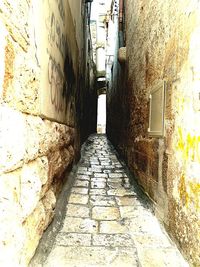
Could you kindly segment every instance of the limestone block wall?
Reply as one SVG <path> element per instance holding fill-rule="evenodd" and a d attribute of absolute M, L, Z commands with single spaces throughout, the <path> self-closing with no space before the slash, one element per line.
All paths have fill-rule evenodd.
<path fill-rule="evenodd" d="M 83 62 L 83 53 L 78 50 L 84 48 L 82 31 L 77 41 L 76 36 L 73 15 L 67 1 L 61 0 L 30 1 L 24 0 L 18 1 L 2 0 L 0 4 L 0 129 L 0 256 L 0 266 L 27 266 L 34 253 L 42 234 L 53 218 L 56 199 L 79 148 L 79 142 L 76 124 L 76 102 L 75 98 L 78 93 L 78 78 L 81 73 L 81 62 Z M 82 17 L 81 8 L 77 22 L 79 28 L 83 27 L 81 23 Z"/>
<path fill-rule="evenodd" d="M 199 89 L 200 70 L 198 61 L 200 52 L 200 6 L 199 1 L 176 1 L 172 0 L 166 1 L 154 0 L 126 1 L 126 37 L 127 59 L 126 65 L 127 81 L 126 86 L 112 89 L 111 93 L 113 97 L 113 107 L 109 107 L 110 115 L 109 137 L 116 145 L 121 153 L 126 159 L 130 168 L 138 181 L 155 203 L 156 212 L 193 267 L 200 265 L 199 245 L 200 235 L 200 226 L 199 222 L 200 214 L 200 185 L 199 170 L 200 166 L 199 153 L 200 112 Z M 161 138 L 153 138 L 148 135 L 149 105 L 150 88 L 160 80 L 166 80 L 165 136 Z M 115 111 L 119 106 L 120 119 L 117 118 Z M 118 101 L 116 96 L 121 94 L 122 96 Z M 127 114 L 126 120 L 123 114 Z"/>
<path fill-rule="evenodd" d="M 74 129 L 65 125 L 45 120 L 35 116 L 24 114 L 7 106 L 3 103 L 0 109 L 1 119 L 1 125 L 0 129 L 1 143 L 0 149 L 1 153 L 0 164 L 0 209 L 1 213 L 0 224 L 0 250 L 1 248 L 0 263 L 1 266 L 26 266 L 33 255 L 44 230 L 47 228 L 53 217 L 56 198 L 63 183 L 65 173 L 72 163 L 74 158 L 74 150 L 73 146 L 74 134 Z"/>

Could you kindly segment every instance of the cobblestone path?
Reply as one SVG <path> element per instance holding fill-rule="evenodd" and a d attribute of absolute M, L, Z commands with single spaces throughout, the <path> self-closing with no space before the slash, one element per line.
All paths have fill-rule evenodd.
<path fill-rule="evenodd" d="M 44 264 L 40 265 L 47 267 L 65 267 L 115 266 L 124 267 L 129 266 L 152 267 L 162 267 L 166 266 L 175 267 L 181 267 L 188 266 L 176 247 L 172 243 L 154 215 L 151 204 L 136 185 L 131 185 L 124 164 L 119 161 L 114 150 L 107 140 L 106 136 L 102 135 L 92 135 L 87 141 L 76 174 L 76 179 L 71 191 L 66 211 L 66 215 L 50 252 Z"/>

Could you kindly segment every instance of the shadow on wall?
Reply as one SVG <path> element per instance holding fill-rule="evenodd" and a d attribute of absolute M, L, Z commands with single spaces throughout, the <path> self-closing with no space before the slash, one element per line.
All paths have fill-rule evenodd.
<path fill-rule="evenodd" d="M 64 65 L 65 83 L 63 90 L 63 97 L 65 97 L 67 102 L 66 111 L 67 113 L 67 111 L 72 115 L 74 112 L 75 94 L 76 82 L 76 76 L 74 70 L 72 58 L 69 55 L 71 54 L 67 45 L 66 51 L 66 55 Z"/>

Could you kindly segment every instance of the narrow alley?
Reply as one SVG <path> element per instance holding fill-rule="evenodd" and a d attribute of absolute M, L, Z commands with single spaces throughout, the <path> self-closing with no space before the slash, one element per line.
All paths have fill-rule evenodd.
<path fill-rule="evenodd" d="M 118 159 L 116 152 L 108 140 L 105 135 L 91 135 L 85 143 L 82 153 L 82 157 L 77 167 L 74 181 L 66 208 L 66 212 L 57 234 L 48 238 L 42 239 L 39 249 L 31 265 L 32 267 L 36 266 L 53 267 L 57 266 L 62 267 L 88 267 L 95 266 L 142 267 L 156 266 L 168 267 L 172 266 L 180 267 L 184 267 L 188 266 L 178 250 L 173 244 L 167 234 L 154 215 L 153 206 L 141 190 L 135 183 L 130 184 L 130 176 L 124 163 Z M 45 257 L 43 246 L 47 248 Z M 61 197 L 67 199 L 67 193 Z"/>
<path fill-rule="evenodd" d="M 200 0 L 17 0 L 0 0 L 0 267 L 116 267 L 200 267 L 200 56 Z"/>

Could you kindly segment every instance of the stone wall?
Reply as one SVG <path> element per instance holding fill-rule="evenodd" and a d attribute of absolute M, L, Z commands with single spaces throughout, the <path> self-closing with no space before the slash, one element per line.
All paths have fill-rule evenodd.
<path fill-rule="evenodd" d="M 0 208 L 1 212 L 0 225 L 0 251 L 1 249 L 0 264 L 3 266 L 26 266 L 33 255 L 43 232 L 52 220 L 54 213 L 54 209 L 57 195 L 64 181 L 64 176 L 72 163 L 74 158 L 74 151 L 73 147 L 74 135 L 74 129 L 70 127 L 54 122 L 48 121 L 35 116 L 24 114 L 3 104 L 0 109 L 1 119 L 1 129 L 0 133 L 1 137 L 0 181 Z"/>
<path fill-rule="evenodd" d="M 91 37 L 90 24 L 91 2 L 86 3 L 88 4 L 83 5 L 83 13 L 88 14 L 84 18 L 83 23 L 84 27 L 84 48 L 83 53 L 85 60 L 81 62 L 82 71 L 79 77 L 79 87 L 80 89 L 76 99 L 77 101 L 76 108 L 76 112 L 78 120 L 77 126 L 80 130 L 80 138 L 82 144 L 86 140 L 89 134 L 96 132 L 97 118 L 97 97 L 96 74 L 96 66 L 93 60 L 92 42 Z"/>
<path fill-rule="evenodd" d="M 125 81 L 127 79 L 125 86 L 111 89 L 113 106 L 109 107 L 109 122 L 108 135 L 126 160 L 135 177 L 154 202 L 157 214 L 190 262 L 194 266 L 200 266 L 200 259 L 198 250 L 200 237 L 200 227 L 199 223 L 200 209 L 200 183 L 199 172 L 200 168 L 199 149 L 200 102 L 199 98 L 200 88 L 199 84 L 200 70 L 198 61 L 200 49 L 200 6 L 199 1 L 163 1 L 157 0 L 153 1 L 134 0 L 126 1 L 126 40 L 127 56 Z M 160 80 L 166 80 L 165 138 L 153 138 L 148 135 L 149 105 L 150 88 Z M 119 77 L 119 71 L 115 74 Z"/>
<path fill-rule="evenodd" d="M 74 14 L 67 1 L 58 0 L 32 1 L 23 0 L 19 1 L 4 0 L 0 2 L 0 125 L 0 242 L 0 266 L 27 266 L 34 253 L 42 234 L 53 218 L 56 200 L 64 182 L 68 172 L 79 152 L 80 144 L 80 133 L 77 124 L 77 98 L 80 94 L 80 90 L 84 89 L 85 83 L 81 87 L 80 76 L 85 77 L 85 59 L 82 51 L 85 46 L 83 37 L 84 29 L 78 34 L 75 29 L 84 27 L 82 21 L 85 10 L 79 9 L 79 14 Z M 89 126 L 91 127 L 89 119 L 85 117 Z M 84 102 L 80 100 L 84 110 Z M 82 1 L 76 2 L 81 6 Z"/>

